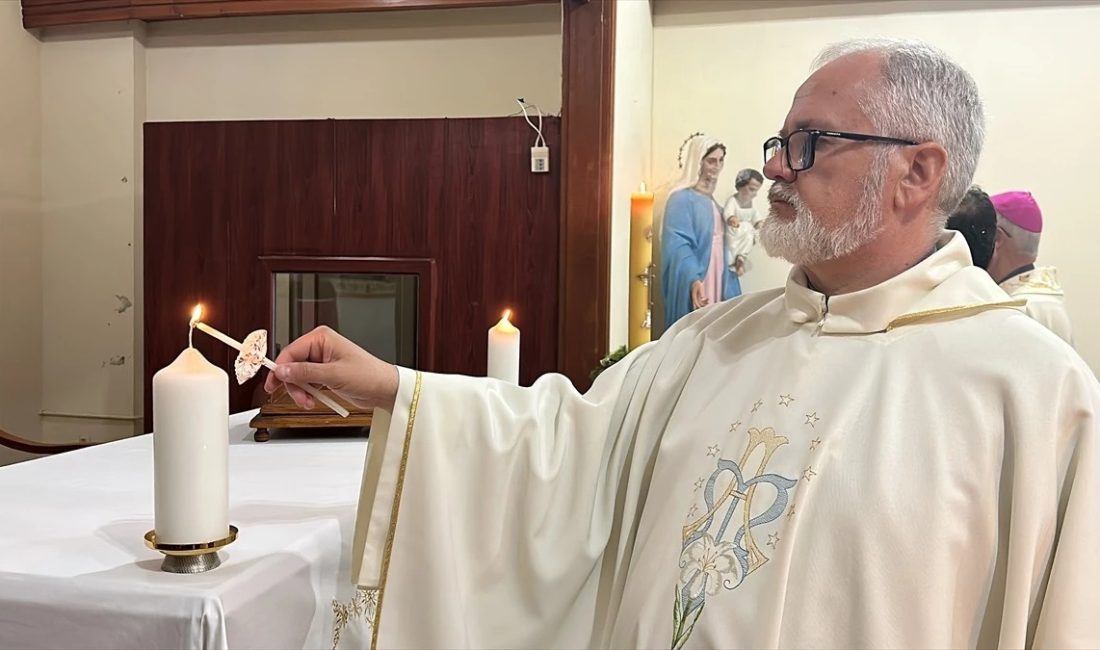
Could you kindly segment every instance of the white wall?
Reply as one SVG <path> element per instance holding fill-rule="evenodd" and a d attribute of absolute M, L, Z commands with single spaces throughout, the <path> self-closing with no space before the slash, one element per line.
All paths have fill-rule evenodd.
<path fill-rule="evenodd" d="M 39 43 L 22 28 L 20 4 L 15 2 L 0 2 L 0 81 L 3 97 L 0 101 L 0 428 L 25 438 L 38 439 L 40 434 L 38 413 L 41 403 L 41 281 L 40 171 L 41 153 L 40 122 Z M 0 465 L 25 457 L 0 446 Z"/>
<path fill-rule="evenodd" d="M 133 306 L 140 304 L 140 247 L 136 238 L 141 221 L 140 172 L 140 126 L 144 117 L 144 64 L 139 23 L 133 27 L 119 26 L 52 32 L 43 38 L 41 63 L 42 127 L 43 437 L 51 441 L 116 439 L 141 431 L 141 409 L 136 387 L 142 380 L 140 361 L 136 357 L 142 323 Z"/>
<path fill-rule="evenodd" d="M 975 180 L 991 193 L 1011 189 L 1028 189 L 1035 194 L 1047 217 L 1040 262 L 1057 266 L 1062 274 L 1079 350 L 1095 371 L 1100 368 L 1100 290 L 1097 282 L 1096 243 L 1100 238 L 1091 178 L 1098 168 L 1096 151 L 1100 151 L 1100 130 L 1091 127 L 1100 111 L 1100 90 L 1094 82 L 1100 54 L 1100 7 L 1097 3 L 943 2 L 864 2 L 846 5 L 799 2 L 787 7 L 753 2 L 678 1 L 657 3 L 654 42 L 654 171 L 672 170 L 679 144 L 688 133 L 701 129 L 722 138 L 730 149 L 717 194 L 722 201 L 732 192 L 733 175 L 740 166 L 762 167 L 761 142 L 781 126 L 795 89 L 807 75 L 812 58 L 826 44 L 854 37 L 881 36 L 922 39 L 945 50 L 974 75 L 986 104 L 989 136 Z M 753 269 L 742 281 L 748 291 L 779 285 L 785 278 L 787 265 L 765 257 L 759 249 L 752 254 Z"/>
<path fill-rule="evenodd" d="M 549 114 L 561 113 L 561 8 L 551 4 L 502 8 L 223 19 L 150 24 L 147 31 L 148 117 L 150 121 L 225 119 L 455 117 L 511 115 L 518 109 L 515 99 L 522 96 Z"/>
<path fill-rule="evenodd" d="M 609 353 L 628 342 L 628 295 L 630 284 L 638 280 L 629 277 L 630 211 L 630 195 L 644 181 L 651 187 L 653 81 L 653 26 L 650 0 L 617 0 L 614 93 L 611 246 L 610 266 Z"/>

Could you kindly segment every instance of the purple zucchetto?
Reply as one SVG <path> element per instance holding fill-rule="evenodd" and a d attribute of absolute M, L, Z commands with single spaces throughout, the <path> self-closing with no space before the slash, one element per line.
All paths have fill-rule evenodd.
<path fill-rule="evenodd" d="M 1041 233 L 1043 224 L 1041 210 L 1030 192 L 1022 191 L 1010 191 L 991 196 L 990 199 L 997 213 L 1012 223 L 1029 232 L 1036 233 Z"/>

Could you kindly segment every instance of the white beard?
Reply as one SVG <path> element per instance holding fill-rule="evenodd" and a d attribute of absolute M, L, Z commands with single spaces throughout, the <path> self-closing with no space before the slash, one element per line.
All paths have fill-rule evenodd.
<path fill-rule="evenodd" d="M 881 231 L 882 218 L 879 203 L 886 170 L 886 156 L 876 156 L 870 172 L 863 182 L 863 192 L 853 217 L 835 229 L 826 229 L 814 214 L 803 203 L 795 190 L 787 183 L 776 181 L 769 190 L 768 201 L 781 200 L 789 203 L 795 210 L 794 220 L 787 221 L 777 218 L 774 206 L 769 209 L 769 218 L 763 222 L 758 236 L 768 254 L 773 257 L 780 257 L 796 265 L 805 266 L 835 259 L 848 255 L 873 240 Z"/>

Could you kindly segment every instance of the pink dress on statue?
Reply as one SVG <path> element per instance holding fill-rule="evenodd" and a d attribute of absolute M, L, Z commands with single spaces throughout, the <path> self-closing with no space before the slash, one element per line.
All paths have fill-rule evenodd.
<path fill-rule="evenodd" d="M 714 219 L 714 225 L 712 237 L 710 260 L 703 282 L 703 292 L 710 305 L 722 301 L 722 281 L 724 270 L 724 223 L 717 203 L 712 202 L 712 207 Z"/>

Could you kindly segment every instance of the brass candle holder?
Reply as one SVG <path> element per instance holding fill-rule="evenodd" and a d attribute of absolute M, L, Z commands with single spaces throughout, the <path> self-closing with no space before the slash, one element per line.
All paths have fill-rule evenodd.
<path fill-rule="evenodd" d="M 229 525 L 229 536 L 212 542 L 193 544 L 178 544 L 158 543 L 154 529 L 144 535 L 146 546 L 165 555 L 161 570 L 167 572 L 181 574 L 193 574 L 206 572 L 220 566 L 221 559 L 217 552 L 237 539 L 238 531 L 237 527 Z"/>

